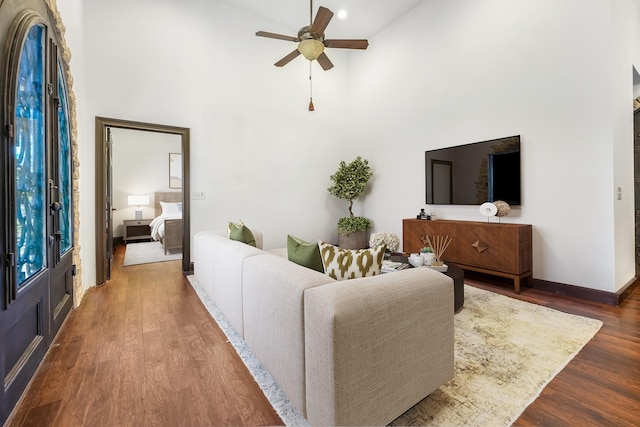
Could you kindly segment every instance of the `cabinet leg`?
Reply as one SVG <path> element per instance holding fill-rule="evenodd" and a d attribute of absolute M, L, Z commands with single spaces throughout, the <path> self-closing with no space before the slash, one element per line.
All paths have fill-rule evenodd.
<path fill-rule="evenodd" d="M 514 279 L 514 283 L 516 295 L 520 293 L 520 288 L 521 280 L 519 277 L 515 277 Z"/>

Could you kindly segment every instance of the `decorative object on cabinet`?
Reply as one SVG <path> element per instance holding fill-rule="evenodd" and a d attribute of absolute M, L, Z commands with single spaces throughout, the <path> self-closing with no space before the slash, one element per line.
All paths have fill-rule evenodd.
<path fill-rule="evenodd" d="M 514 281 L 515 292 L 519 293 L 521 282 L 532 276 L 532 226 L 527 224 L 504 224 L 467 221 L 442 220 L 434 221 L 424 221 L 416 219 L 403 219 L 403 251 L 410 253 L 417 253 L 424 245 L 423 240 L 425 236 L 434 235 L 448 235 L 453 239 L 442 259 L 448 264 L 452 263 L 466 270 L 474 271 L 509 278 Z"/>
<path fill-rule="evenodd" d="M 487 217 L 487 221 L 489 221 L 489 217 L 495 216 L 498 210 L 496 205 L 490 202 L 486 202 L 481 205 L 480 205 L 479 209 L 480 213 L 484 216 Z"/>
<path fill-rule="evenodd" d="M 419 213 L 416 218 L 418 219 L 427 220 L 431 220 L 431 216 L 430 213 L 426 212 L 424 208 L 421 208 L 421 209 Z"/>
<path fill-rule="evenodd" d="M 142 210 L 141 206 L 145 206 L 149 205 L 150 200 L 149 195 L 128 195 L 128 206 L 136 206 L 135 213 L 135 220 L 142 220 Z"/>
<path fill-rule="evenodd" d="M 500 200 L 492 202 L 486 202 L 482 204 L 479 208 L 479 210 L 482 215 L 487 217 L 487 222 L 489 222 L 489 217 L 496 216 L 498 217 L 500 223 L 500 217 L 507 216 L 510 212 L 510 206 L 507 202 Z"/>
<path fill-rule="evenodd" d="M 507 216 L 510 212 L 510 205 L 506 202 L 501 200 L 497 200 L 492 203 L 496 206 L 497 210 L 496 216 L 499 217 Z"/>

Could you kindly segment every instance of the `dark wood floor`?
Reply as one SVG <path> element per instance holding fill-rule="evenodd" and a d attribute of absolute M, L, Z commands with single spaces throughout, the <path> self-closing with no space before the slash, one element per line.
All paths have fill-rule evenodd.
<path fill-rule="evenodd" d="M 105 286 L 89 290 L 80 307 L 71 313 L 30 387 L 7 425 L 13 426 L 140 426 L 283 425 L 222 333 L 210 317 L 181 273 L 179 261 L 122 267 L 123 251 L 120 247 L 116 253 L 116 267 L 111 281 Z M 515 425 L 574 426 L 640 426 L 640 288 L 636 289 L 620 308 L 568 298 L 526 288 L 517 296 L 509 285 L 476 277 L 466 279 L 472 285 L 564 311 L 601 319 L 605 326 L 551 383 L 517 421 Z"/>

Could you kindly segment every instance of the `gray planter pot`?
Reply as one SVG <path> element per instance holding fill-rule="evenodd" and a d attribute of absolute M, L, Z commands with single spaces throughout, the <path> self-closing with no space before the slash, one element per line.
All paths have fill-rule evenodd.
<path fill-rule="evenodd" d="M 363 249 L 368 247 L 367 231 L 358 231 L 346 235 L 338 234 L 338 247 L 346 249 Z"/>

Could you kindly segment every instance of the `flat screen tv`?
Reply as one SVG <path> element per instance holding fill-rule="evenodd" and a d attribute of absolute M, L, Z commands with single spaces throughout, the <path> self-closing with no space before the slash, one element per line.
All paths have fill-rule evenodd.
<path fill-rule="evenodd" d="M 520 135 L 427 151 L 425 155 L 426 187 L 426 203 L 438 205 L 479 205 L 487 201 L 491 202 L 501 200 L 513 205 L 521 205 L 520 144 Z"/>

